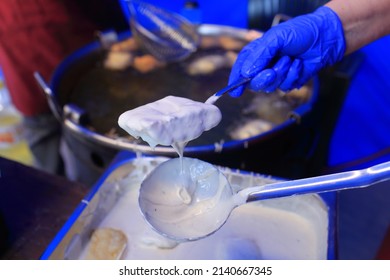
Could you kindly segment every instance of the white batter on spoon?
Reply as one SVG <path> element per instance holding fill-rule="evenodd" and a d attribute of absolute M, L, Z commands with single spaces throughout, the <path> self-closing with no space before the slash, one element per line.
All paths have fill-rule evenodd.
<path fill-rule="evenodd" d="M 182 156 L 185 145 L 190 141 L 199 137 L 205 131 L 207 131 L 219 124 L 222 118 L 221 111 L 215 105 L 194 101 L 186 98 L 174 96 L 168 96 L 159 100 L 136 108 L 125 112 L 119 116 L 118 125 L 135 138 L 141 138 L 149 144 L 153 148 L 158 145 L 169 146 L 173 146 L 180 156 Z"/>

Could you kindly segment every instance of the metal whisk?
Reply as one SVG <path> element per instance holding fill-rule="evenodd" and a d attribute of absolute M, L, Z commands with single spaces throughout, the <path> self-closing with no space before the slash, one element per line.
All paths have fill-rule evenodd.
<path fill-rule="evenodd" d="M 144 48 L 148 52 L 160 60 L 168 62 L 173 61 L 177 61 L 185 58 L 196 50 L 199 42 L 199 35 L 194 25 L 179 15 L 142 1 L 138 0 L 125 0 L 130 12 L 130 26 L 134 36 Z"/>

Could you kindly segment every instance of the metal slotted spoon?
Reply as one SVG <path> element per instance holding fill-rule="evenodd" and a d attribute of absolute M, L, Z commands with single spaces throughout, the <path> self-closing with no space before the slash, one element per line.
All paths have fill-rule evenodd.
<path fill-rule="evenodd" d="M 184 59 L 197 50 L 199 39 L 199 35 L 194 25 L 179 15 L 142 1 L 138 0 L 125 0 L 131 15 L 130 20 L 130 26 L 134 36 L 145 50 L 161 61 L 169 62 Z"/>

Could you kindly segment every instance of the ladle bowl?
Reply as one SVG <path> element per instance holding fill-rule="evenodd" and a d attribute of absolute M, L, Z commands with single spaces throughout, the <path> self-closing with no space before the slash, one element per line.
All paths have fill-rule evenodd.
<path fill-rule="evenodd" d="M 183 241 L 197 240 L 206 236 L 217 230 L 224 224 L 231 212 L 231 200 L 233 196 L 233 192 L 227 179 L 215 166 L 206 162 L 193 158 L 185 158 L 176 158 L 168 160 L 157 167 L 144 180 L 141 185 L 139 196 L 139 205 L 142 213 L 147 221 L 155 230 L 163 235 L 176 240 Z"/>
<path fill-rule="evenodd" d="M 147 176 L 141 185 L 139 197 L 139 206 L 146 220 L 156 231 L 165 236 L 180 241 L 190 241 L 199 239 L 209 236 L 223 226 L 230 214 L 237 206 L 254 201 L 302 194 L 327 192 L 365 187 L 390 179 L 390 162 L 379 164 L 366 169 L 344 172 L 296 180 L 285 181 L 247 188 L 235 193 L 227 179 L 218 168 L 206 162 L 196 159 L 183 157 L 168 160 L 157 167 Z"/>

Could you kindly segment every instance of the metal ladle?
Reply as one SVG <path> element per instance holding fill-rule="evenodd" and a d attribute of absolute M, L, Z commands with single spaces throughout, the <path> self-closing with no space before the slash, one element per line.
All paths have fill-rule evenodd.
<path fill-rule="evenodd" d="M 139 197 L 139 206 L 147 222 L 158 232 L 167 237 L 182 242 L 200 239 L 208 236 L 217 231 L 226 221 L 234 208 L 246 203 L 261 200 L 302 194 L 317 193 L 366 187 L 382 181 L 390 179 L 390 162 L 376 165 L 366 169 L 345 172 L 297 180 L 285 181 L 247 188 L 235 193 L 223 173 L 216 167 L 206 162 L 191 158 L 175 158 L 162 163 L 149 174 L 141 185 Z"/>

